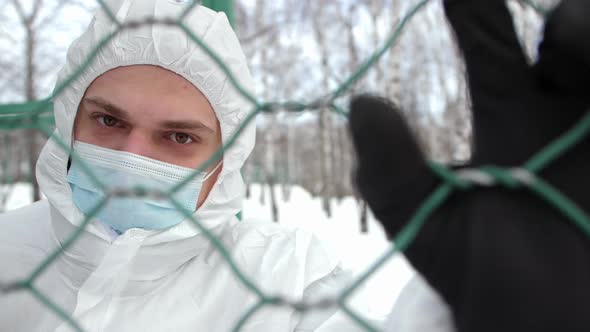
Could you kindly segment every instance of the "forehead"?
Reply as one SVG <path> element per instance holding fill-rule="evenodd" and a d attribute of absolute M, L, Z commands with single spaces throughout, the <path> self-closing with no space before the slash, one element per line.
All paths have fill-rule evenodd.
<path fill-rule="evenodd" d="M 100 98 L 126 111 L 130 116 L 147 120 L 169 120 L 178 121 L 196 119 L 209 126 L 215 127 L 217 123 L 217 118 L 209 102 L 199 89 L 183 77 L 171 71 L 157 66 L 147 65 L 135 65 L 115 68 L 101 75 L 90 84 L 86 91 L 84 98 Z"/>

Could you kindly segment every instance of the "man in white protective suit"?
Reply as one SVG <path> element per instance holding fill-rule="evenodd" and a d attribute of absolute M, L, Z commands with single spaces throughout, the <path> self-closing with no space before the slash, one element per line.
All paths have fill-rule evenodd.
<path fill-rule="evenodd" d="M 258 298 L 234 273 L 220 252 L 198 227 L 168 200 L 152 195 L 131 194 L 131 187 L 140 186 L 149 191 L 167 192 L 197 169 L 230 140 L 254 106 L 230 83 L 224 71 L 179 28 L 163 24 L 128 27 L 108 41 L 85 70 L 54 98 L 55 139 L 50 139 L 41 152 L 36 171 L 40 187 L 47 199 L 0 216 L 0 332 L 71 331 L 76 330 L 25 287 L 15 286 L 14 282 L 25 281 L 53 253 L 64 250 L 32 280 L 31 286 L 76 322 L 85 331 L 209 331 L 231 331 L 243 315 L 257 303 Z M 240 171 L 256 140 L 253 121 L 209 168 L 175 191 L 173 199 L 221 242 L 244 275 L 265 293 L 296 301 L 317 299 L 333 292 L 350 278 L 314 236 L 268 223 L 241 222 L 235 217 L 241 210 L 245 191 Z M 220 57 L 244 89 L 251 89 L 254 85 L 239 43 L 225 15 L 197 5 L 184 20 L 184 24 Z M 241 331 L 316 331 L 331 317 L 336 308 L 302 314 L 289 306 L 277 307 L 265 306 L 246 321 Z M 59 74 L 58 87 L 83 65 L 97 45 L 118 27 L 101 8 L 86 30 L 69 48 L 66 64 Z M 180 15 L 190 1 L 154 0 L 113 0 L 106 3 L 122 24 L 154 17 L 159 20 Z M 104 196 L 115 189 L 120 191 L 103 204 Z M 67 242 L 78 231 L 81 235 L 68 247 Z M 61 147 L 59 140 L 72 150 Z"/>

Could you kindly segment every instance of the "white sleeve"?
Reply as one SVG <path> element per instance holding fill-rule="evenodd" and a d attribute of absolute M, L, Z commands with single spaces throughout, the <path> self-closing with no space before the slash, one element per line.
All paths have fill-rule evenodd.
<path fill-rule="evenodd" d="M 409 281 L 402 291 L 391 312 L 384 329 L 385 332 L 420 332 L 424 331 L 435 332 L 454 332 L 456 331 L 453 321 L 451 310 L 436 291 L 418 274 L 414 278 Z"/>
<path fill-rule="evenodd" d="M 303 299 L 306 302 L 328 297 L 336 297 L 343 287 L 351 282 L 352 274 L 349 270 L 343 270 L 339 265 L 328 275 L 314 282 L 307 287 L 304 292 Z M 333 316 L 338 310 L 337 306 L 332 308 L 320 310 L 315 309 L 305 313 L 295 329 L 296 332 L 300 332 L 315 331 Z"/>

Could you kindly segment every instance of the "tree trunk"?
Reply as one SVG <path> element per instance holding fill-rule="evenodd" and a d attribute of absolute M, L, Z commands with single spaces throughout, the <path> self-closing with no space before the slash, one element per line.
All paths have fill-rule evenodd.
<path fill-rule="evenodd" d="M 331 186 L 332 182 L 332 177 L 330 172 L 332 168 L 331 162 L 332 158 L 331 154 L 330 115 L 330 109 L 324 107 L 319 110 L 319 114 L 318 125 L 320 142 L 320 171 L 322 184 L 321 191 L 322 207 L 327 216 L 331 217 L 332 213 L 331 209 L 330 198 L 332 194 Z M 323 27 L 320 21 L 322 16 L 324 7 L 326 3 L 325 1 L 318 1 L 318 7 L 317 7 L 312 20 L 315 37 L 321 52 L 320 56 L 323 72 L 323 82 L 322 86 L 324 92 L 329 90 L 329 78 L 328 47 L 326 43 Z"/>
<path fill-rule="evenodd" d="M 269 176 L 267 180 L 270 197 L 271 211 L 272 219 L 275 223 L 279 221 L 278 210 L 278 209 L 275 190 L 276 179 L 275 178 L 272 174 L 269 174 Z"/>
<path fill-rule="evenodd" d="M 366 202 L 364 201 L 360 201 L 361 206 L 360 225 L 360 232 L 364 234 L 368 233 L 368 207 Z"/>
<path fill-rule="evenodd" d="M 32 22 L 28 21 L 26 27 L 26 50 L 25 48 L 26 60 L 25 92 L 27 101 L 32 101 L 36 99 L 36 95 L 34 83 L 35 73 L 34 55 L 35 53 L 35 35 L 32 26 Z M 32 186 L 32 200 L 37 201 L 41 199 L 40 191 L 35 172 L 36 161 L 39 153 L 37 140 L 38 134 L 37 129 L 27 129 L 26 133 L 27 137 L 29 173 Z"/>
<path fill-rule="evenodd" d="M 401 77 L 400 73 L 401 63 L 401 45 L 399 45 L 400 39 L 398 39 L 396 44 L 389 51 L 389 55 L 387 69 L 389 72 L 389 79 L 386 86 L 386 95 L 399 105 L 401 104 Z M 399 1 L 393 0 L 391 7 L 391 18 L 392 22 L 391 26 L 394 27 L 398 25 L 401 18 L 399 14 L 401 9 L 399 3 Z"/>

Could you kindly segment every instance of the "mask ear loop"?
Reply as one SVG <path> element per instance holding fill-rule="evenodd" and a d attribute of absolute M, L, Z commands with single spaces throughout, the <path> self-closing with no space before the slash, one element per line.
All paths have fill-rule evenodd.
<path fill-rule="evenodd" d="M 210 178 L 217 170 L 221 165 L 222 165 L 223 161 L 220 161 L 215 167 L 212 171 L 203 178 L 203 182 L 204 182 Z"/>

